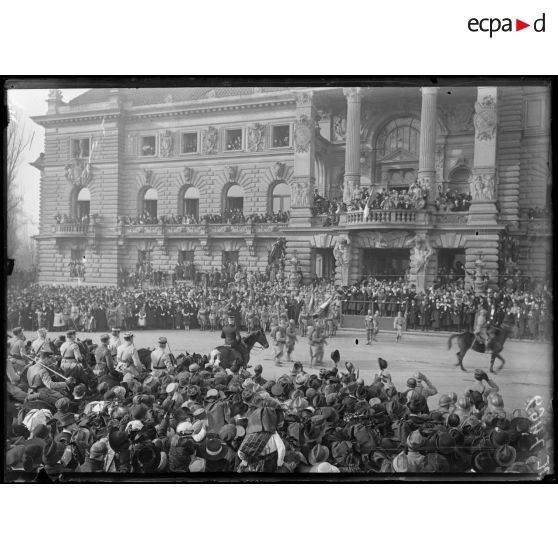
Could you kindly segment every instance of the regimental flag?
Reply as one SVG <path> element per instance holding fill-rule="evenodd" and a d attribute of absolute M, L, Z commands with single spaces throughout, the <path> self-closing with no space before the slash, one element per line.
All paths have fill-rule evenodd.
<path fill-rule="evenodd" d="M 318 317 L 320 317 L 326 315 L 328 311 L 329 307 L 333 300 L 335 296 L 336 295 L 332 295 L 324 302 L 318 307 L 318 312 L 317 310 Z"/>

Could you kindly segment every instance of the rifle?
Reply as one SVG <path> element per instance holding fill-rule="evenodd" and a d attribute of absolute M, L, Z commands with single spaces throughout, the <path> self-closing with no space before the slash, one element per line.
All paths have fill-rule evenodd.
<path fill-rule="evenodd" d="M 45 369 L 61 378 L 65 381 L 69 380 L 69 379 L 60 373 L 52 369 L 47 366 L 42 362 L 40 362 L 40 363 Z M 39 361 L 33 357 L 32 357 L 28 355 L 24 355 L 35 364 L 39 363 Z"/>

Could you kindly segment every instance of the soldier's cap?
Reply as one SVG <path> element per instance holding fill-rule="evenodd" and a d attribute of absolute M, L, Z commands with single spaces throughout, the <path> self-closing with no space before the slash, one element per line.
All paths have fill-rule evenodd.
<path fill-rule="evenodd" d="M 16 336 L 22 333 L 22 331 L 23 331 L 21 327 L 17 327 L 12 330 L 13 335 Z"/>
<path fill-rule="evenodd" d="M 47 329 L 42 327 L 43 328 L 39 328 L 37 332 L 39 334 L 45 334 L 47 333 Z"/>
<path fill-rule="evenodd" d="M 228 319 L 235 319 L 235 316 L 233 315 L 228 315 Z"/>
<path fill-rule="evenodd" d="M 69 330 L 68 332 L 67 330 L 66 336 L 68 337 L 72 337 L 76 335 L 76 331 L 74 330 Z"/>
<path fill-rule="evenodd" d="M 121 331 L 120 328 L 113 327 L 112 330 L 113 333 L 119 333 Z"/>
<path fill-rule="evenodd" d="M 103 341 L 108 341 L 110 339 L 110 335 L 107 333 L 100 335 L 100 340 Z"/>
<path fill-rule="evenodd" d="M 52 348 L 51 350 L 50 346 L 45 346 L 47 347 L 42 347 L 39 352 L 40 355 L 48 356 L 54 354 Z"/>
<path fill-rule="evenodd" d="M 160 344 L 167 344 L 167 338 L 165 337 L 159 337 L 158 342 Z"/>
<path fill-rule="evenodd" d="M 128 331 L 128 332 L 123 333 L 123 337 L 126 338 L 131 338 L 135 335 L 132 332 Z"/>

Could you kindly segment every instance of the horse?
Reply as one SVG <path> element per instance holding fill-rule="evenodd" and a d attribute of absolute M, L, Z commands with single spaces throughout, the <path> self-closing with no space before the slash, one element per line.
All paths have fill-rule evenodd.
<path fill-rule="evenodd" d="M 227 346 L 220 346 L 215 348 L 214 352 L 218 352 L 218 357 L 220 364 L 223 368 L 229 368 L 234 364 L 245 367 L 248 365 L 250 358 L 250 353 L 257 342 L 264 348 L 269 348 L 269 344 L 263 329 L 260 329 L 242 338 L 242 342 L 240 344 L 233 347 Z"/>
<path fill-rule="evenodd" d="M 493 368 L 496 358 L 500 360 L 501 364 L 498 370 L 502 369 L 505 363 L 505 359 L 501 355 L 504 344 L 511 331 L 511 326 L 505 322 L 501 327 L 493 325 L 489 326 L 487 330 L 489 339 L 486 346 L 478 340 L 475 334 L 469 331 L 451 335 L 448 340 L 448 349 L 452 348 L 452 342 L 454 338 L 458 339 L 459 352 L 456 353 L 458 361 L 454 366 L 460 366 L 461 370 L 467 371 L 463 365 L 463 359 L 467 351 L 470 349 L 480 353 L 491 352 L 490 373 L 496 373 Z"/>

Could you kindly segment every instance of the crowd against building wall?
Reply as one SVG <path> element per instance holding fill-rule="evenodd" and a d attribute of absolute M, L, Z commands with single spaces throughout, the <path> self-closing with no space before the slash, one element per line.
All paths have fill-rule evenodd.
<path fill-rule="evenodd" d="M 550 340 L 552 335 L 552 296 L 549 286 L 538 283 L 531 285 L 527 281 L 511 282 L 502 289 L 488 289 L 485 295 L 475 294 L 473 288 L 466 288 L 462 277 L 449 282 L 456 275 L 442 276 L 436 284 L 424 293 L 417 293 L 414 284 L 404 280 L 389 280 L 365 276 L 353 285 L 336 288 L 332 280 L 321 279 L 289 289 L 284 271 L 261 273 L 246 272 L 238 263 L 230 262 L 226 267 L 196 276 L 196 282 L 175 281 L 173 285 L 157 286 L 159 280 L 145 288 L 133 282 L 132 286 L 104 287 L 31 285 L 24 289 L 11 288 L 8 292 L 8 326 L 33 330 L 44 327 L 51 331 L 61 331 L 70 327 L 83 331 L 103 331 L 111 327 L 131 329 L 173 329 L 198 328 L 202 322 L 212 329 L 222 327 L 231 311 L 236 315 L 238 326 L 248 329 L 247 313 L 251 314 L 252 329 L 262 325 L 268 332 L 272 320 L 285 313 L 302 328 L 301 319 L 311 322 L 311 317 L 325 300 L 334 293 L 342 315 L 366 315 L 368 311 L 379 312 L 380 316 L 394 317 L 401 311 L 408 330 L 437 331 L 471 331 L 478 311 L 482 308 L 487 309 L 489 322 L 500 325 L 505 319 L 514 326 L 510 336 L 521 339 Z M 187 269 L 192 263 L 187 263 L 180 269 Z"/>

